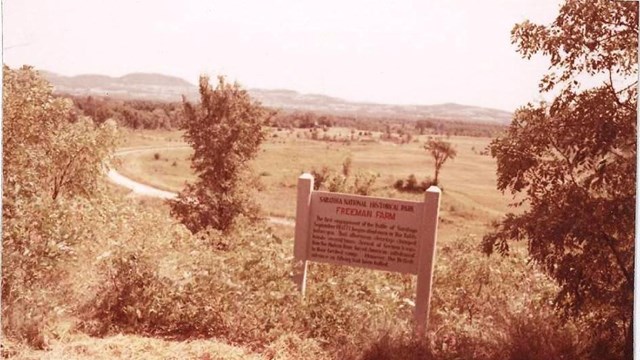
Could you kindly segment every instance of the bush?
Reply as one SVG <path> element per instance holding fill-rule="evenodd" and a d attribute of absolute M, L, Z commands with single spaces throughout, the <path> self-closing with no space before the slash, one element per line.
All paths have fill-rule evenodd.
<path fill-rule="evenodd" d="M 310 265 L 309 282 L 313 290 L 303 303 L 289 275 L 291 268 L 289 253 L 291 245 L 271 234 L 268 228 L 249 226 L 247 222 L 239 222 L 232 231 L 223 236 L 220 232 L 208 235 L 214 238 L 220 236 L 228 238 L 228 251 L 212 251 L 206 239 L 192 236 L 170 224 L 153 230 L 148 218 L 141 224 L 145 231 L 123 243 L 109 246 L 100 261 L 96 285 L 88 292 L 95 295 L 83 307 L 82 328 L 99 336 L 120 331 L 159 336 L 178 336 L 182 338 L 217 337 L 285 358 L 298 358 L 304 350 L 320 356 L 326 352 L 337 354 L 363 346 L 374 333 L 386 326 L 406 325 L 411 313 L 395 294 L 410 293 L 410 282 L 389 283 L 389 279 L 399 279 L 403 276 L 380 272 L 372 274 L 363 270 L 315 264 Z M 390 291 L 380 292 L 386 286 Z"/>
<path fill-rule="evenodd" d="M 342 167 L 342 173 L 345 177 L 349 177 L 351 173 L 352 169 L 352 159 L 351 157 L 347 157 L 343 162 Z"/>
<path fill-rule="evenodd" d="M 429 187 L 434 186 L 438 186 L 443 192 L 443 187 L 442 187 L 439 185 L 434 183 L 432 179 L 430 177 L 426 177 L 420 184 L 419 189 L 422 189 L 419 191 L 424 191 L 428 189 Z"/>
<path fill-rule="evenodd" d="M 525 313 L 515 314 L 508 321 L 507 339 L 505 347 L 507 358 L 513 360 L 558 359 L 577 359 L 585 356 L 580 353 L 577 342 L 571 335 L 577 333 L 576 329 L 572 329 L 553 316 L 544 313 L 536 312 L 527 312 Z"/>
<path fill-rule="evenodd" d="M 408 275 L 313 263 L 309 265 L 307 298 L 302 302 L 291 278 L 291 240 L 278 238 L 266 225 L 252 225 L 241 217 L 227 233 L 213 230 L 192 235 L 181 225 L 167 221 L 161 210 L 116 203 L 110 205 L 82 228 L 100 228 L 91 224 L 110 218 L 109 226 L 89 235 L 95 242 L 86 241 L 87 246 L 77 248 L 78 257 L 71 266 L 84 271 L 64 274 L 74 279 L 59 284 L 72 283 L 70 296 L 57 295 L 58 299 L 76 299 L 67 303 L 69 311 L 80 316 L 80 328 L 91 334 L 102 336 L 120 332 L 185 339 L 214 337 L 262 352 L 268 358 L 292 359 L 297 358 L 403 358 L 469 358 L 489 359 L 517 354 L 525 350 L 541 356 L 571 354 L 575 349 L 571 324 L 562 327 L 547 303 L 555 290 L 524 257 L 500 258 L 481 257 L 472 237 L 439 244 L 428 343 L 416 343 L 412 336 L 413 301 L 415 294 L 415 277 Z M 540 327 L 537 320 L 528 321 L 533 313 L 549 326 Z M 530 329 L 538 329 L 540 336 L 529 336 Z M 90 280 L 81 274 L 92 273 Z"/>
<path fill-rule="evenodd" d="M 347 192 L 347 177 L 341 174 L 336 173 L 332 173 L 329 177 L 328 179 L 327 190 L 331 192 Z"/>
<path fill-rule="evenodd" d="M 405 189 L 408 191 L 413 191 L 417 188 L 418 182 L 416 177 L 414 174 L 410 174 L 405 183 Z"/>
<path fill-rule="evenodd" d="M 401 192 L 405 192 L 420 193 L 426 191 L 430 186 L 434 185 L 432 181 L 429 177 L 419 183 L 418 182 L 417 178 L 414 174 L 410 174 L 406 180 L 400 179 L 396 180 L 393 186 L 395 189 Z"/>
<path fill-rule="evenodd" d="M 373 186 L 379 175 L 369 173 L 359 172 L 354 176 L 351 176 L 352 172 L 352 162 L 351 157 L 347 157 L 342 164 L 342 171 L 340 174 L 324 165 L 320 171 L 313 169 L 311 172 L 314 178 L 314 190 L 319 190 L 324 187 L 328 191 L 332 192 L 351 193 L 362 195 L 370 195 L 373 190 Z"/>
<path fill-rule="evenodd" d="M 322 186 L 328 180 L 331 173 L 331 171 L 327 166 L 323 166 L 318 172 L 315 168 L 311 170 L 311 173 L 314 178 L 314 190 L 319 190 Z"/>
<path fill-rule="evenodd" d="M 161 157 L 160 153 L 156 152 L 153 156 L 154 156 L 154 160 L 159 160 Z"/>
<path fill-rule="evenodd" d="M 351 192 L 360 195 L 364 195 L 366 196 L 371 195 L 375 182 L 379 175 L 368 173 L 359 173 L 355 175 L 354 183 Z"/>

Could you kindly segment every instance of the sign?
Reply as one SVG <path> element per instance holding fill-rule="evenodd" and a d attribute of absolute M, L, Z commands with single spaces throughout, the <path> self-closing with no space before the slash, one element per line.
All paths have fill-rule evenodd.
<path fill-rule="evenodd" d="M 419 226 L 423 208 L 422 203 L 324 192 L 312 192 L 311 198 L 310 227 L 310 235 L 307 259 L 313 261 L 416 274 L 418 267 L 417 251 Z"/>
<path fill-rule="evenodd" d="M 296 215 L 294 255 L 294 280 L 304 297 L 306 286 L 307 261 L 311 261 L 414 274 L 418 276 L 415 316 L 417 333 L 423 334 L 427 324 L 435 253 L 435 248 L 440 197 L 440 189 L 432 186 L 425 193 L 424 202 L 409 201 L 318 191 L 313 191 L 313 177 L 309 174 L 299 176 Z"/>

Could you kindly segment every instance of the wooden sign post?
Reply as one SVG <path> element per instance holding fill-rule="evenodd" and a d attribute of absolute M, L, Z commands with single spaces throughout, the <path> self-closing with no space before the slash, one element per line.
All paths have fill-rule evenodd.
<path fill-rule="evenodd" d="M 298 178 L 294 254 L 294 266 L 293 279 L 304 297 L 306 282 L 307 261 L 312 261 L 415 274 L 417 275 L 417 288 L 415 312 L 415 331 L 420 336 L 424 335 L 428 321 L 437 235 L 437 227 L 441 192 L 439 188 L 432 186 L 426 191 L 423 202 L 407 201 L 319 191 L 313 191 L 313 176 L 306 173 Z"/>

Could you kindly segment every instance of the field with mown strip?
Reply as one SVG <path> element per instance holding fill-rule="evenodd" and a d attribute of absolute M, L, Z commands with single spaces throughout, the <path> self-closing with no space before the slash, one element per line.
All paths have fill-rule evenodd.
<path fill-rule="evenodd" d="M 259 154 L 251 163 L 254 176 L 259 176 L 260 184 L 256 190 L 256 196 L 265 215 L 293 218 L 295 209 L 296 180 L 303 171 L 319 170 L 324 166 L 341 172 L 343 161 L 349 156 L 352 160 L 352 173 L 364 172 L 378 175 L 373 191 L 374 196 L 420 200 L 423 194 L 403 193 L 393 188 L 393 183 L 399 179 L 405 179 L 412 173 L 420 180 L 433 176 L 434 168 L 433 158 L 422 148 L 429 135 L 416 136 L 410 143 L 401 144 L 379 140 L 381 133 L 374 133 L 370 136 L 362 136 L 348 129 L 332 128 L 327 133 L 329 138 L 345 139 L 354 137 L 352 141 L 328 141 L 312 140 L 308 130 L 279 131 L 272 129 Z M 453 144 L 457 152 L 457 158 L 445 162 L 440 175 L 440 185 L 444 189 L 441 212 L 441 237 L 450 238 L 469 233 L 482 234 L 492 220 L 497 219 L 507 211 L 511 197 L 496 190 L 495 161 L 483 151 L 491 140 L 487 138 L 453 136 L 445 139 Z M 182 134 L 178 131 L 137 131 L 126 134 L 123 144 L 124 148 L 149 147 L 154 149 L 119 156 L 118 169 L 122 174 L 135 180 L 165 190 L 179 192 L 185 183 L 194 179 L 189 160 L 192 150 L 187 147 L 176 149 L 177 145 L 187 145 L 181 140 Z"/>

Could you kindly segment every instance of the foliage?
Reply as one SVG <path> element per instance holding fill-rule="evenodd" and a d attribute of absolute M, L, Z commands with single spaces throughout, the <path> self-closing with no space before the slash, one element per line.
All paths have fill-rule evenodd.
<path fill-rule="evenodd" d="M 223 77 L 219 77 L 217 86 L 214 90 L 209 83 L 208 77 L 202 76 L 200 80 L 201 105 L 195 106 L 185 101 L 185 140 L 193 147 L 192 167 L 198 178 L 196 182 L 188 185 L 179 195 L 177 199 L 171 201 L 172 214 L 194 233 L 209 227 L 224 231 L 229 229 L 237 215 L 255 217 L 257 213 L 257 206 L 249 196 L 245 178 L 249 177 L 247 163 L 256 156 L 260 145 L 266 135 L 263 126 L 268 119 L 269 113 L 249 96 L 237 83 L 232 85 L 225 82 Z"/>
<path fill-rule="evenodd" d="M 419 135 L 423 135 L 427 129 L 430 133 L 486 137 L 493 136 L 504 129 L 503 125 L 497 124 L 470 122 L 460 120 L 442 119 L 415 120 L 411 118 L 394 118 L 390 119 L 369 114 L 360 114 L 355 116 L 296 111 L 289 111 L 280 108 L 277 113 L 267 121 L 267 125 L 281 129 L 287 129 L 298 128 L 302 129 L 321 128 L 325 131 L 332 127 L 343 127 L 357 129 L 369 133 L 373 131 L 384 131 L 386 122 L 393 122 L 395 126 L 411 125 Z M 75 107 L 74 113 L 90 117 L 99 125 L 109 119 L 116 121 L 118 125 L 134 129 L 178 129 L 182 127 L 185 116 L 183 106 L 180 102 L 171 102 L 135 99 L 120 99 L 112 97 L 88 96 L 77 96 L 61 94 L 61 96 L 71 99 Z M 328 142 L 330 137 L 326 134 L 318 138 Z"/>
<path fill-rule="evenodd" d="M 115 126 L 108 122 L 96 128 L 89 118 L 73 116 L 70 101 L 53 97 L 50 85 L 29 66 L 14 70 L 3 66 L 3 210 L 2 312 L 4 333 L 26 341 L 37 347 L 47 346 L 42 334 L 49 316 L 65 304 L 51 294 L 64 294 L 67 290 L 61 280 L 65 278 L 64 262 L 75 256 L 75 246 L 84 241 L 90 241 L 93 230 L 84 226 L 101 194 L 99 179 L 115 144 Z"/>
<path fill-rule="evenodd" d="M 530 256 L 561 286 L 554 303 L 567 315 L 580 316 L 593 330 L 592 349 L 594 357 L 630 357 L 632 342 L 633 274 L 635 202 L 637 90 L 638 2 L 567 0 L 550 26 L 536 25 L 527 21 L 514 27 L 511 38 L 526 59 L 539 52 L 550 57 L 552 71 L 541 80 L 541 91 L 560 90 L 551 104 L 529 105 L 518 110 L 508 131 L 490 144 L 491 152 L 498 162 L 498 189 L 523 194 L 524 211 L 517 214 L 508 214 L 484 240 L 485 251 L 507 253 L 510 249 L 509 240 L 526 240 Z M 587 89 L 581 88 L 579 81 L 585 74 L 604 81 L 602 85 Z"/>
<path fill-rule="evenodd" d="M 428 177 L 424 180 L 419 183 L 417 178 L 414 174 L 410 174 L 406 180 L 400 179 L 396 180 L 396 181 L 393 185 L 395 189 L 399 191 L 404 192 L 420 193 L 425 191 L 434 184 L 432 180 Z"/>
<path fill-rule="evenodd" d="M 379 175 L 368 172 L 359 172 L 355 174 L 353 183 L 352 192 L 356 194 L 365 196 L 370 195 L 373 191 L 373 187 Z"/>
<path fill-rule="evenodd" d="M 348 191 L 347 182 L 347 177 L 337 172 L 332 172 L 328 179 L 327 186 L 327 191 L 332 192 L 339 192 L 343 193 Z"/>
<path fill-rule="evenodd" d="M 342 166 L 342 173 L 345 177 L 349 177 L 352 171 L 352 159 L 350 156 L 344 159 Z"/>
<path fill-rule="evenodd" d="M 435 163 L 435 174 L 433 182 L 433 185 L 438 185 L 438 179 L 439 173 L 444 163 L 449 159 L 454 159 L 457 155 L 456 151 L 450 143 L 442 140 L 436 139 L 431 139 L 424 145 L 424 149 L 432 155 L 434 159 Z"/>
<path fill-rule="evenodd" d="M 343 162 L 341 172 L 336 171 L 324 165 L 320 170 L 312 169 L 311 173 L 314 178 L 314 190 L 325 190 L 331 192 L 352 193 L 360 195 L 370 195 L 373 191 L 373 187 L 379 175 L 368 172 L 359 171 L 353 175 L 352 171 L 352 159 L 349 155 Z"/>
<path fill-rule="evenodd" d="M 431 129 L 435 128 L 435 124 L 431 121 L 427 120 L 417 120 L 414 128 L 418 130 L 420 135 L 424 134 L 426 129 Z"/>
<path fill-rule="evenodd" d="M 331 171 L 328 166 L 323 166 L 320 170 L 316 170 L 315 168 L 311 170 L 311 173 L 314 178 L 314 190 L 319 190 L 325 183 L 329 178 Z"/>
<path fill-rule="evenodd" d="M 112 226 L 128 229 L 120 234 L 129 241 L 111 241 L 105 244 L 95 271 L 97 278 L 86 292 L 94 295 L 82 308 L 82 329 L 96 335 L 121 332 L 184 338 L 213 337 L 261 351 L 269 358 L 377 358 L 398 358 L 399 354 L 423 354 L 429 358 L 491 359 L 509 354 L 522 354 L 521 349 L 555 358 L 568 358 L 578 347 L 572 323 L 564 324 L 554 317 L 548 302 L 556 288 L 519 253 L 506 258 L 480 256 L 474 238 L 462 238 L 441 247 L 436 269 L 429 342 L 417 342 L 412 335 L 413 300 L 415 295 L 415 279 L 408 275 L 313 263 L 309 265 L 307 297 L 303 302 L 289 276 L 291 269 L 291 239 L 282 239 L 266 226 L 237 221 L 233 229 L 226 234 L 211 232 L 204 237 L 190 235 L 175 224 L 157 222 L 163 216 L 156 211 L 148 211 L 141 217 L 135 208 L 128 206 L 117 210 L 121 215 Z M 218 242 L 220 237 L 226 237 L 231 251 L 211 252 L 209 243 Z M 521 334 L 535 329 L 536 336 Z"/>
<path fill-rule="evenodd" d="M 354 129 L 365 132 L 359 136 L 364 136 L 373 131 L 383 132 L 383 139 L 392 140 L 391 131 L 404 126 L 411 127 L 414 133 L 421 135 L 426 133 L 460 135 L 482 137 L 488 137 L 493 136 L 504 129 L 505 125 L 438 118 L 416 120 L 410 117 L 399 117 L 389 118 L 385 115 L 366 113 L 354 115 L 345 115 L 292 111 L 283 109 L 270 119 L 269 126 L 286 129 L 299 128 L 303 129 L 316 128 L 327 129 L 331 127 L 340 127 Z M 397 139 L 405 143 L 411 134 L 406 132 L 402 139 Z M 328 140 L 329 136 L 324 136 L 319 139 Z"/>
<path fill-rule="evenodd" d="M 85 97 L 75 96 L 67 96 L 72 100 L 77 112 L 84 115 L 92 118 L 96 123 L 100 124 L 110 119 L 116 121 L 119 125 L 129 127 L 135 129 L 176 129 L 180 127 L 184 120 L 184 114 L 182 106 L 179 102 L 167 102 L 147 100 L 121 100 L 108 97 L 99 97 L 89 96 Z"/>

